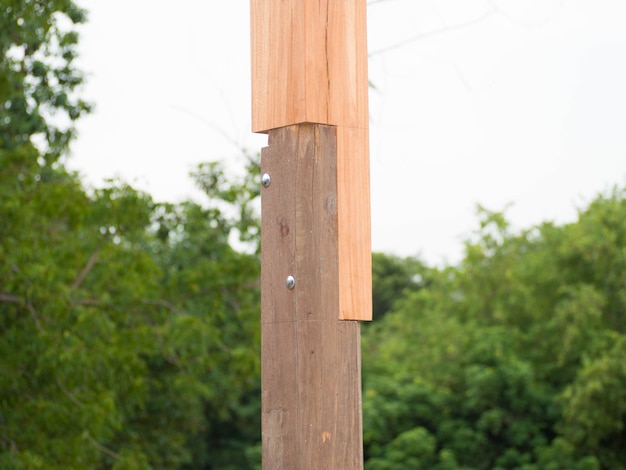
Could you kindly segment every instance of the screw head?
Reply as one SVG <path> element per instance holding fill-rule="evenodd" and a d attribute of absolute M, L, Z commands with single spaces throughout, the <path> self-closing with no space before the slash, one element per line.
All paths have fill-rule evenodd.
<path fill-rule="evenodd" d="M 269 174 L 268 173 L 264 173 L 261 178 L 261 180 L 262 186 L 266 188 L 270 186 L 271 182 L 271 178 Z"/>
<path fill-rule="evenodd" d="M 286 287 L 291 290 L 294 289 L 295 285 L 295 277 L 291 275 L 289 275 L 286 279 Z"/>

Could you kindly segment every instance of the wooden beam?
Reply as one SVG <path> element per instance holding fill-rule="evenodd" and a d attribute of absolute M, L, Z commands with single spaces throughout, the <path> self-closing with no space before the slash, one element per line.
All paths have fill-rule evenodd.
<path fill-rule="evenodd" d="M 271 129 L 307 122 L 366 129 L 368 125 L 368 98 L 366 23 L 366 0 L 251 0 L 252 92 L 252 127 L 254 132 L 267 132 Z"/>
<path fill-rule="evenodd" d="M 338 318 L 344 320 L 358 320 L 367 321 L 372 319 L 371 281 L 371 237 L 369 159 L 367 51 L 366 36 L 366 0 L 251 0 L 252 60 L 252 119 L 254 132 L 265 132 L 294 124 L 315 123 L 336 126 L 338 236 L 340 299 Z"/>
<path fill-rule="evenodd" d="M 337 128 L 323 125 L 301 124 L 269 131 L 269 146 L 262 151 L 261 171 L 271 177 L 270 185 L 262 189 L 262 417 L 263 467 L 267 469 L 294 469 L 357 470 L 363 467 L 360 368 L 360 326 L 358 321 L 339 321 L 341 297 L 340 247 L 338 243 L 339 213 Z M 295 286 L 289 290 L 285 280 L 291 274 L 295 279 Z"/>
<path fill-rule="evenodd" d="M 261 166 L 265 181 L 262 193 L 262 404 L 263 468 L 269 469 L 299 469 L 361 470 L 363 466 L 361 400 L 360 320 L 371 320 L 371 267 L 366 26 L 366 0 L 251 0 L 252 76 L 252 130 L 269 134 L 269 146 L 262 151 Z M 296 283 L 288 288 L 287 276 L 292 276 Z"/>

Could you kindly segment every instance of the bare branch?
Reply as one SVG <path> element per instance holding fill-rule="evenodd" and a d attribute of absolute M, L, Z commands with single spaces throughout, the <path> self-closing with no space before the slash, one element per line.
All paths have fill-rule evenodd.
<path fill-rule="evenodd" d="M 24 299 L 20 297 L 11 294 L 5 293 L 0 293 L 0 302 L 17 304 L 25 308 L 30 313 L 32 318 L 35 325 L 39 331 L 44 331 L 38 318 L 38 314 L 32 305 Z"/>
<path fill-rule="evenodd" d="M 176 306 L 169 302 L 165 300 L 158 300 L 142 299 L 143 304 L 151 305 L 160 306 L 165 308 L 176 314 L 180 314 L 182 312 Z"/>
<path fill-rule="evenodd" d="M 100 305 L 100 301 L 95 299 L 80 299 L 76 300 L 72 300 L 71 303 L 74 306 L 80 305 L 81 306 L 98 306 Z"/>
<path fill-rule="evenodd" d="M 74 281 L 71 286 L 72 289 L 77 289 L 83 283 L 85 279 L 93 268 L 96 262 L 101 249 L 99 246 L 92 254 L 87 262 L 85 266 Z"/>
<path fill-rule="evenodd" d="M 60 380 L 58 376 L 56 376 L 56 382 L 59 387 L 64 394 L 74 403 L 80 407 L 84 407 L 85 405 L 74 395 L 68 390 L 66 389 Z"/>
<path fill-rule="evenodd" d="M 397 1 L 395 0 L 371 0 L 367 2 L 367 6 L 375 5 L 376 4 L 381 3 L 385 3 L 391 1 Z"/>
<path fill-rule="evenodd" d="M 498 12 L 498 11 L 494 6 L 479 16 L 466 22 L 450 25 L 417 34 L 404 40 L 376 50 L 369 53 L 369 57 L 387 52 L 391 50 L 397 49 L 417 41 L 447 33 L 451 31 L 463 29 L 472 26 L 481 22 Z"/>
<path fill-rule="evenodd" d="M 26 309 L 30 312 L 32 318 L 35 325 L 39 331 L 43 331 L 43 329 L 40 322 L 38 318 L 38 315 L 33 306 L 29 303 L 25 302 L 24 305 Z"/>
<path fill-rule="evenodd" d="M 184 113 L 197 120 L 223 137 L 227 141 L 232 145 L 245 154 L 248 150 L 244 146 L 220 127 L 212 122 L 206 119 L 201 115 L 183 107 L 176 105 L 170 105 L 171 108 L 180 112 Z"/>
<path fill-rule="evenodd" d="M 559 0 L 557 6 L 552 13 L 537 21 L 533 22 L 528 22 L 522 21 L 503 11 L 503 9 L 498 6 L 494 0 L 485 0 L 491 7 L 494 10 L 501 16 L 507 19 L 511 23 L 524 28 L 535 29 L 540 28 L 553 21 L 557 16 L 559 12 L 564 6 L 564 0 Z"/>
<path fill-rule="evenodd" d="M 14 295 L 4 293 L 0 293 L 0 302 L 9 303 L 23 303 L 23 301 L 21 298 Z"/>
<path fill-rule="evenodd" d="M 110 456 L 116 460 L 123 460 L 123 457 L 112 450 L 104 446 L 99 443 L 91 436 L 89 432 L 86 433 L 87 438 L 90 442 L 95 447 L 102 452 Z"/>

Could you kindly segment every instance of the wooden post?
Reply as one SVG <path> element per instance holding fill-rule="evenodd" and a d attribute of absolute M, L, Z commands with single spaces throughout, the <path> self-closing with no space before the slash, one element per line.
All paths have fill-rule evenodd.
<path fill-rule="evenodd" d="M 269 133 L 269 146 L 262 150 L 261 171 L 265 176 L 262 198 L 262 404 L 263 468 L 268 469 L 325 469 L 350 470 L 363 468 L 361 402 L 360 320 L 371 320 L 371 267 L 366 45 L 365 32 L 365 0 L 251 0 L 252 48 L 253 131 Z M 287 277 L 292 276 L 295 283 L 288 285 Z"/>

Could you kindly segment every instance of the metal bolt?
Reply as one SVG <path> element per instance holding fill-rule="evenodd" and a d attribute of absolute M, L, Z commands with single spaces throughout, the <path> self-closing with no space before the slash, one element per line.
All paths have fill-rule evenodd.
<path fill-rule="evenodd" d="M 262 186 L 266 188 L 270 186 L 271 182 L 271 178 L 269 174 L 268 173 L 264 173 L 262 176 L 261 180 Z"/>
<path fill-rule="evenodd" d="M 291 290 L 294 289 L 295 285 L 295 277 L 291 275 L 289 275 L 286 280 L 286 287 Z"/>

